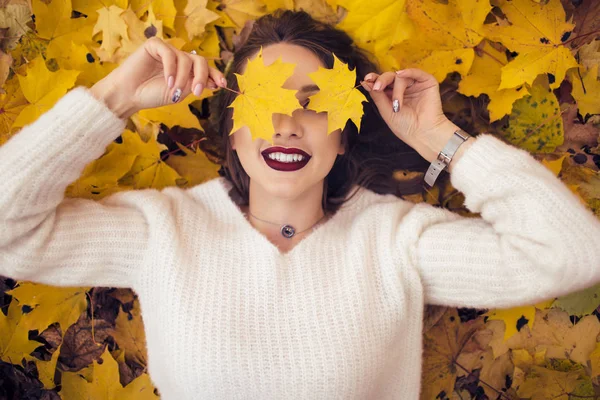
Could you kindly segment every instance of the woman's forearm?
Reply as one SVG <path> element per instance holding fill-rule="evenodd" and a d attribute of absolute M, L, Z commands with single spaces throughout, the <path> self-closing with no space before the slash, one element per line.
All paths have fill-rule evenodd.
<path fill-rule="evenodd" d="M 102 79 L 95 84 L 89 89 L 92 95 L 106 104 L 109 109 L 112 110 L 115 115 L 122 119 L 127 119 L 137 111 L 133 105 L 126 101 L 121 91 L 109 81 Z"/>

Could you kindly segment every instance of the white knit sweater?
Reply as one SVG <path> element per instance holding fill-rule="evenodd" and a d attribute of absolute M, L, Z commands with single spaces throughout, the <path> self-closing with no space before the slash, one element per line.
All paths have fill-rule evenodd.
<path fill-rule="evenodd" d="M 457 162 L 450 177 L 453 185 L 465 195 L 467 208 L 483 218 L 468 218 L 425 203 L 417 204 L 364 189 L 323 225 L 318 226 L 285 255 L 250 225 L 228 194 L 229 183 L 221 177 L 185 190 L 175 187 L 119 192 L 98 201 L 64 198 L 64 189 L 82 173 L 85 165 L 102 155 L 106 146 L 122 133 L 125 124 L 84 87 L 76 87 L 59 100 L 55 106 L 0 147 L 0 275 L 60 286 L 132 287 L 139 296 L 146 331 L 149 374 L 164 399 L 418 399 L 420 391 L 423 303 L 484 308 L 503 308 L 529 304 L 589 287 L 600 281 L 600 222 L 567 187 L 527 152 L 507 144 L 490 134 L 481 134 Z"/>

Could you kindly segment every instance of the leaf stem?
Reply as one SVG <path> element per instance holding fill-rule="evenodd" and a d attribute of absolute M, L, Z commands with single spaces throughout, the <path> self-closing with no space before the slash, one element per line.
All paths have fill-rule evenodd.
<path fill-rule="evenodd" d="M 92 341 L 97 345 L 101 345 L 101 343 L 96 342 L 95 337 L 95 335 L 94 330 L 95 332 L 94 325 L 94 308 L 92 296 L 86 290 L 86 295 L 88 296 L 90 301 L 91 317 L 91 331 Z"/>
<path fill-rule="evenodd" d="M 566 41 L 562 43 L 563 46 L 575 40 L 588 36 L 593 34 L 600 33 L 600 29 L 596 29 L 598 30 L 593 31 L 583 34 L 577 36 Z"/>
<path fill-rule="evenodd" d="M 192 148 L 189 146 L 191 146 L 197 143 L 208 139 L 207 137 L 203 137 L 199 139 L 194 141 L 193 141 L 187 145 L 184 145 L 184 147 Z M 167 153 L 165 155 L 160 157 L 160 160 L 163 161 L 171 154 L 182 150 L 178 148 L 178 149 L 175 150 Z"/>
<path fill-rule="evenodd" d="M 493 390 L 502 398 L 510 400 L 510 398 L 500 391 L 491 385 L 479 378 L 478 377 L 479 382 L 487 386 Z M 470 371 L 455 360 L 451 361 L 457 366 L 462 369 L 470 375 L 474 372 Z"/>
<path fill-rule="evenodd" d="M 225 89 L 230 91 L 239 95 L 240 95 L 244 94 L 238 91 L 236 91 L 227 87 L 221 87 L 221 89 Z"/>
<path fill-rule="evenodd" d="M 488 56 L 497 62 L 501 65 L 503 66 L 507 64 L 499 60 L 491 54 L 484 49 L 483 48 L 479 48 L 480 51 Z"/>

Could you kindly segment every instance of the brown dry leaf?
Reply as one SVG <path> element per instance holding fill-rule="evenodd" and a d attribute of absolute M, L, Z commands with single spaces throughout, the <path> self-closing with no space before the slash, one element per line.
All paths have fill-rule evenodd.
<path fill-rule="evenodd" d="M 457 375 L 466 373 L 455 364 L 460 357 L 469 360 L 470 368 L 475 366 L 475 361 L 485 350 L 486 345 L 481 344 L 474 340 L 476 332 L 484 326 L 481 318 L 462 323 L 455 309 L 449 308 L 439 322 L 424 335 L 424 350 L 422 386 L 422 398 L 433 399 L 442 392 L 448 394 L 452 392 Z"/>

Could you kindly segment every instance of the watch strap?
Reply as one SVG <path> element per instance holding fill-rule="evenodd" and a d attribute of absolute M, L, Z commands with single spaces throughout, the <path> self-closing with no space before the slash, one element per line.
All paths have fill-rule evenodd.
<path fill-rule="evenodd" d="M 450 163 L 458 147 L 471 137 L 467 132 L 459 128 L 454 133 L 440 153 L 438 154 L 437 159 L 432 162 L 427 171 L 424 178 L 425 183 L 432 187 L 442 170 L 446 169 Z"/>

